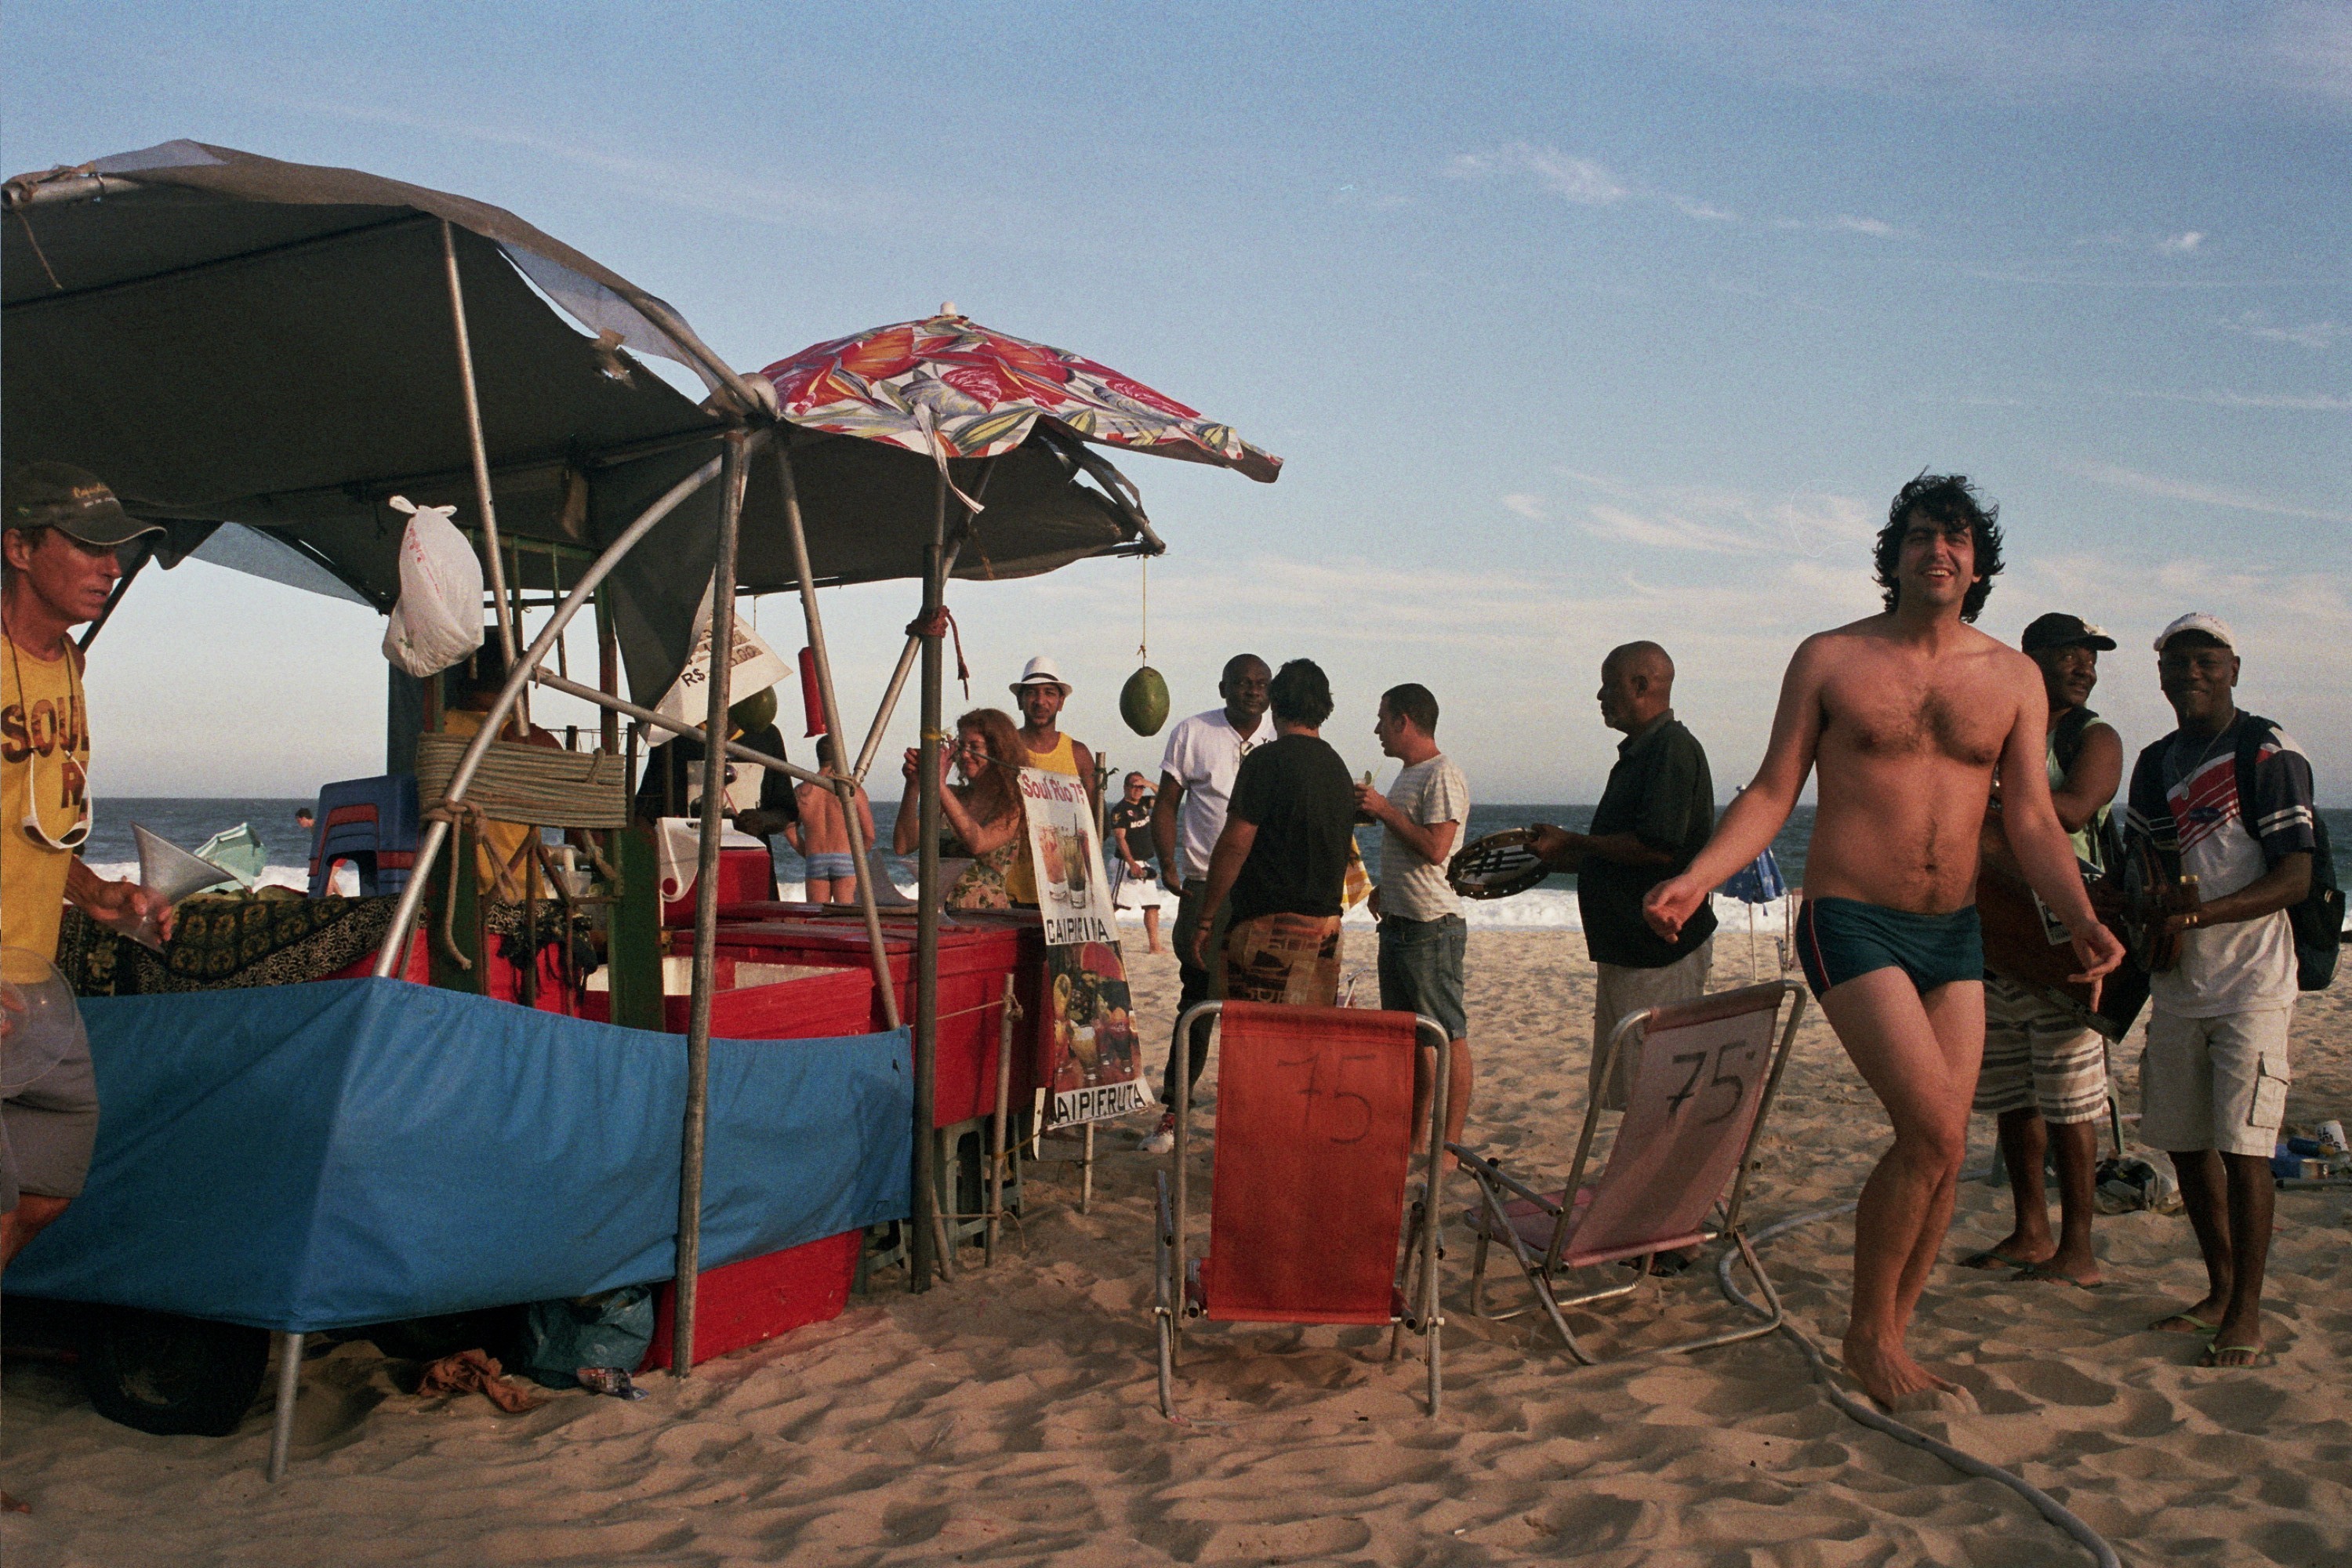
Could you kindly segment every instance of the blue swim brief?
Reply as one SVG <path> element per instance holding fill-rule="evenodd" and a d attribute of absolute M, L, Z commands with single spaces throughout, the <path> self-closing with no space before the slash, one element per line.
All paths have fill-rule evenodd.
<path fill-rule="evenodd" d="M 856 874 L 854 858 L 846 852 L 820 852 L 804 857 L 807 879 L 814 880 L 852 879 Z"/>
<path fill-rule="evenodd" d="M 1973 904 L 1944 915 L 1912 913 L 1845 898 L 1805 898 L 1796 934 L 1797 951 L 1811 991 L 1817 999 L 1837 984 L 1885 967 L 1899 967 L 1922 994 L 1954 981 L 1981 982 L 1984 973 L 1983 946 L 1977 909 Z"/>

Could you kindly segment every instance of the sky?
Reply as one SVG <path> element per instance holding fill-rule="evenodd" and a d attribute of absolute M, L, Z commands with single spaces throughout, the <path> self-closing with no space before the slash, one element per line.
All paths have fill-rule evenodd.
<path fill-rule="evenodd" d="M 1064 726 L 1124 766 L 1156 771 L 1160 742 L 1126 731 L 1115 702 L 1144 637 L 1181 713 L 1209 707 L 1227 654 L 1318 659 L 1339 702 L 1326 732 L 1355 768 L 1391 775 L 1370 733 L 1380 690 L 1418 679 L 1441 700 L 1440 740 L 1487 802 L 1591 801 L 1615 753 L 1592 697 L 1609 647 L 1652 637 L 1676 658 L 1676 710 L 1706 745 L 1722 795 L 1754 770 L 1787 657 L 1802 635 L 1875 610 L 1867 547 L 1895 490 L 1920 470 L 1966 472 L 2000 506 L 2010 557 L 1979 624 L 2006 639 L 2046 609 L 2079 613 L 2117 637 L 2095 701 L 2137 750 L 2170 728 L 2154 678 L 2153 633 L 2187 609 L 2221 614 L 2243 644 L 2242 705 L 2279 719 L 2312 755 L 2324 803 L 2352 804 L 2352 14 L 2347 5 L 1780 5 L 1663 0 L 1638 5 L 82 5 L 13 0 L 0 21 L 0 171 L 15 174 L 186 137 L 299 162 L 350 165 L 501 205 L 673 302 L 730 363 L 754 369 L 814 342 L 955 306 L 991 327 L 1088 353 L 1195 406 L 1286 459 L 1280 481 L 1123 457 L 1170 552 L 1145 571 L 1133 562 L 1087 562 L 1039 580 L 951 588 L 978 702 L 996 702 L 1030 654 L 1052 654 L 1076 685 Z M 119 795 L 310 795 L 323 780 L 381 772 L 383 667 L 373 613 L 192 563 L 140 581 L 93 653 L 94 788 Z M 845 704 L 871 712 L 916 597 L 907 583 L 824 595 Z M 769 596 L 756 620 L 787 657 L 799 641 L 792 600 Z M 542 699 L 541 722 L 585 717 Z"/>

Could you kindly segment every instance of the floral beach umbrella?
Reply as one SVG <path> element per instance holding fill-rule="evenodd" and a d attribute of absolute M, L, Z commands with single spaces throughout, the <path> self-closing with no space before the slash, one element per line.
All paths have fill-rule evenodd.
<path fill-rule="evenodd" d="M 1196 411 L 1089 358 L 990 330 L 944 307 L 935 318 L 891 325 L 809 347 L 761 373 L 776 389 L 782 418 L 803 427 L 888 443 L 930 458 L 992 458 L 1020 446 L 1042 418 L 1087 441 L 1233 468 L 1265 483 L 1276 479 L 1282 460 L 1241 439 L 1231 427 L 1202 417 Z"/>

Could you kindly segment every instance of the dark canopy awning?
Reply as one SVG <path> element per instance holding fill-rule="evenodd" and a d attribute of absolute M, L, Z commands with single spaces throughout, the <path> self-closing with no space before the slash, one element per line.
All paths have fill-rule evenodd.
<path fill-rule="evenodd" d="M 296 164 L 189 141 L 7 181 L 0 247 L 0 440 L 10 462 L 58 458 L 98 473 L 136 514 L 176 523 L 166 563 L 187 552 L 310 588 L 341 587 L 382 611 L 397 597 L 396 552 L 404 520 L 384 499 L 456 505 L 461 528 L 478 524 L 440 227 L 449 223 L 464 295 L 500 532 L 519 559 L 511 578 L 530 591 L 562 585 L 648 503 L 713 456 L 724 429 L 768 418 L 763 389 L 735 374 L 666 303 L 500 208 L 355 171 Z M 913 455 L 788 428 L 816 574 L 835 583 L 919 576 L 933 505 L 935 468 Z M 1039 441 L 997 460 L 961 576 L 1021 576 L 1105 551 L 1157 547 L 1138 514 L 1080 480 L 1082 458 Z M 711 565 L 716 495 L 708 488 L 663 523 L 611 580 L 633 691 L 650 701 L 674 679 Z M 744 517 L 742 585 L 764 591 L 793 582 L 772 463 L 754 468 Z M 630 356 L 667 356 L 690 368 L 712 395 L 698 405 Z M 965 489 L 980 484 L 982 464 L 955 465 Z M 268 535 L 214 532 L 223 523 Z"/>

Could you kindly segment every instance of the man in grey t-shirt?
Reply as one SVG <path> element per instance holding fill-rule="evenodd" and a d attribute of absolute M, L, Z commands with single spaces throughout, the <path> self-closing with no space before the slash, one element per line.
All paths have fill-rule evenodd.
<path fill-rule="evenodd" d="M 1435 745 L 1438 703 L 1425 686 L 1409 683 L 1391 688 L 1381 699 L 1375 731 L 1384 753 L 1406 764 L 1384 796 L 1368 784 L 1358 786 L 1357 806 L 1364 818 L 1382 825 L 1381 876 L 1372 907 L 1381 922 L 1378 967 L 1382 1009 L 1417 1013 L 1444 1026 L 1449 1038 L 1447 1142 L 1459 1142 L 1475 1079 L 1467 1041 L 1463 977 L 1467 926 L 1444 871 L 1470 813 L 1469 790 L 1462 772 Z M 1431 1069 L 1417 1066 L 1413 1127 L 1423 1127 L 1433 1086 Z"/>

